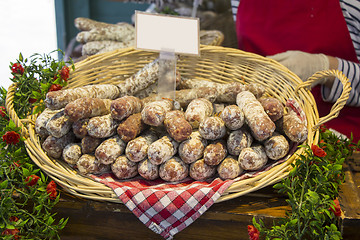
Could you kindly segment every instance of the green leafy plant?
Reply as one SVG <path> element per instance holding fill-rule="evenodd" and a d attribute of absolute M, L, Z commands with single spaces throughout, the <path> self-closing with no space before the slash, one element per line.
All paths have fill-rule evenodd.
<path fill-rule="evenodd" d="M 44 110 L 43 100 L 45 99 L 47 92 L 59 90 L 67 85 L 67 81 L 69 77 L 69 67 L 66 65 L 71 65 L 74 71 L 74 66 L 71 60 L 68 62 L 54 60 L 51 56 L 51 53 L 47 54 L 35 54 L 25 59 L 20 52 L 19 59 L 14 63 L 10 62 L 10 67 L 12 71 L 13 78 L 12 81 L 17 84 L 17 90 L 14 96 L 14 109 L 20 118 L 24 118 L 28 115 L 38 113 Z"/>
<path fill-rule="evenodd" d="M 56 219 L 56 214 L 51 211 L 54 206 L 58 203 L 60 195 L 55 182 L 50 180 L 30 159 L 24 143 L 24 139 L 20 134 L 20 130 L 10 118 L 4 106 L 7 92 L 4 88 L 0 88 L 0 137 L 3 137 L 0 141 L 0 238 L 5 239 L 59 239 L 59 231 L 65 227 L 68 219 Z M 20 119 L 24 118 L 30 114 L 36 114 L 44 109 L 44 100 L 47 92 L 58 90 L 65 86 L 69 77 L 69 68 L 64 61 L 57 61 L 51 58 L 50 55 L 44 55 L 36 54 L 27 59 L 20 54 L 16 63 L 11 63 L 10 67 L 13 76 L 12 81 L 16 84 L 17 88 L 13 98 L 14 109 L 17 113 Z M 72 61 L 66 63 L 71 64 L 73 69 Z"/>
<path fill-rule="evenodd" d="M 341 233 L 338 228 L 339 217 L 341 214 L 340 206 L 337 198 L 339 194 L 339 187 L 344 180 L 344 175 L 342 167 L 345 160 L 351 156 L 354 150 L 359 148 L 359 143 L 355 144 L 351 139 L 338 139 L 332 132 L 323 127 L 321 130 L 319 144 L 310 146 L 307 145 L 299 146 L 304 148 L 304 153 L 298 157 L 291 167 L 293 167 L 288 176 L 279 183 L 273 186 L 278 192 L 287 196 L 287 203 L 291 206 L 291 211 L 287 212 L 285 217 L 268 229 L 260 218 L 257 222 L 255 216 L 253 219 L 253 225 L 248 226 L 249 237 L 253 240 L 261 238 L 266 239 L 342 239 Z"/>

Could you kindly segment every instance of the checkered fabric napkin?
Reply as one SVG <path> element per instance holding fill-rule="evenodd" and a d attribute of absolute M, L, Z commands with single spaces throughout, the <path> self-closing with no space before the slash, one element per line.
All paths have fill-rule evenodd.
<path fill-rule="evenodd" d="M 147 181 L 139 177 L 125 181 L 116 180 L 116 177 L 111 173 L 107 173 L 100 176 L 91 175 L 94 179 L 112 188 L 120 199 L 139 219 L 143 223 L 149 228 L 166 239 L 171 239 L 176 234 L 192 223 L 206 211 L 222 194 L 233 182 L 233 180 L 228 180 L 224 181 L 219 178 L 213 179 L 209 181 L 195 181 L 188 178 L 181 182 L 173 183 L 166 182 L 162 180 Z"/>

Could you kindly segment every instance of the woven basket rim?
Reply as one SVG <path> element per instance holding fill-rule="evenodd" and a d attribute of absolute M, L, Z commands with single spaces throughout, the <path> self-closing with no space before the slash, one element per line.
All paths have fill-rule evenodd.
<path fill-rule="evenodd" d="M 300 79 L 293 73 L 282 65 L 271 59 L 269 59 L 250 53 L 235 49 L 216 46 L 207 46 L 201 45 L 201 53 L 207 53 L 221 56 L 224 54 L 233 58 L 246 56 L 250 59 L 254 59 L 257 64 L 267 64 L 272 66 L 273 68 L 289 77 L 289 81 L 297 85 L 296 92 L 302 96 L 305 104 L 311 105 L 310 109 L 305 109 L 306 116 L 311 115 L 311 119 L 308 119 L 308 138 L 305 142 L 309 144 L 317 144 L 319 137 L 319 133 L 318 129 L 320 125 L 338 116 L 339 111 L 343 108 L 350 93 L 351 88 L 347 78 L 339 70 L 330 70 L 317 72 L 306 82 L 302 83 Z M 21 130 L 21 134 L 25 139 L 26 148 L 30 157 L 34 163 L 62 187 L 66 191 L 76 196 L 87 199 L 120 203 L 121 202 L 111 188 L 88 177 L 79 174 L 69 166 L 62 162 L 50 159 L 42 149 L 39 138 L 35 132 L 34 125 L 37 116 L 32 115 L 25 119 L 19 119 L 13 107 L 13 100 L 16 89 L 16 84 L 12 84 L 9 88 L 6 100 L 6 108 L 10 117 Z M 235 181 L 222 195 L 216 202 L 220 202 L 232 199 L 262 188 L 277 182 L 286 176 L 291 169 L 291 165 L 297 157 L 303 153 L 304 148 L 298 148 L 286 161 L 259 175 L 254 177 L 239 181 Z M 315 101 L 309 89 L 311 84 L 327 76 L 335 76 L 343 83 L 343 93 L 327 116 L 319 118 Z M 71 83 L 71 75 L 76 73 L 77 69 L 88 65 L 105 61 L 114 57 L 118 58 L 131 55 L 142 51 L 131 48 L 126 49 L 120 49 L 105 53 L 89 57 L 75 64 L 75 72 L 71 71 L 69 82 L 69 87 L 77 87 L 76 83 Z M 150 55 L 155 53 L 144 53 Z"/>

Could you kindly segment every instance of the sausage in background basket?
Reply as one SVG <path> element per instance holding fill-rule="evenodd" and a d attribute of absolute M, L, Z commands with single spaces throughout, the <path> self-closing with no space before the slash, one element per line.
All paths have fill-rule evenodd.
<path fill-rule="evenodd" d="M 105 115 L 110 113 L 110 105 L 112 101 L 111 99 L 106 99 L 94 98 L 84 97 L 75 100 L 69 103 L 65 106 L 64 113 L 72 122 L 78 121 L 78 120 L 92 117 Z"/>
<path fill-rule="evenodd" d="M 276 128 L 275 124 L 269 117 L 264 110 L 261 104 L 252 93 L 248 91 L 243 91 L 245 92 L 240 92 L 237 96 L 237 101 L 236 99 L 237 104 L 244 114 L 245 119 L 245 123 L 249 126 L 252 132 L 253 137 L 258 141 L 262 141 L 266 139 L 272 135 Z"/>
<path fill-rule="evenodd" d="M 54 110 L 63 108 L 69 103 L 77 99 L 84 97 L 94 98 L 109 99 L 114 99 L 118 98 L 120 94 L 120 90 L 116 85 L 110 84 L 99 84 L 97 85 L 88 85 L 80 87 L 72 88 L 68 89 L 64 89 L 57 91 L 48 92 L 44 101 L 47 108 Z"/>

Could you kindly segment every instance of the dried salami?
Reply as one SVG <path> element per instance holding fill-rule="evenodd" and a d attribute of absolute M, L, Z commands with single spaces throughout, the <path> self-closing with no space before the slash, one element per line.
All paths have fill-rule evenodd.
<path fill-rule="evenodd" d="M 240 108 L 236 105 L 229 105 L 224 108 L 220 115 L 221 118 L 224 122 L 226 127 L 231 130 L 235 130 L 239 129 L 243 126 L 245 121 L 244 114 Z"/>
<path fill-rule="evenodd" d="M 132 140 L 138 136 L 141 132 L 147 128 L 147 126 L 142 120 L 141 113 L 137 113 L 132 115 L 131 115 L 118 125 L 117 130 L 117 132 L 120 137 L 123 141 L 128 142 Z"/>
<path fill-rule="evenodd" d="M 184 179 L 188 176 L 189 172 L 189 166 L 183 162 L 180 158 L 176 157 L 172 157 L 174 158 L 169 159 L 160 165 L 159 172 L 159 174 L 160 178 L 166 181 L 174 182 L 176 181 L 180 181 Z"/>
<path fill-rule="evenodd" d="M 159 176 L 159 165 L 156 165 L 152 163 L 147 159 L 143 159 L 138 165 L 138 172 L 140 176 L 147 180 L 154 180 L 158 178 Z"/>
<path fill-rule="evenodd" d="M 200 181 L 203 180 L 207 179 L 215 175 L 216 171 L 216 166 L 212 166 L 205 163 L 204 159 L 201 159 L 191 163 L 189 170 L 189 174 L 192 179 Z"/>
<path fill-rule="evenodd" d="M 190 138 L 180 143 L 178 150 L 180 158 L 186 163 L 189 164 L 203 157 L 205 147 L 207 146 L 207 140 L 201 137 L 200 133 L 197 131 L 191 133 Z"/>
<path fill-rule="evenodd" d="M 164 125 L 167 131 L 172 138 L 176 141 L 181 142 L 185 140 L 189 137 L 192 132 L 192 127 L 188 121 L 185 118 L 184 112 L 183 112 L 179 110 L 173 110 L 166 113 L 164 121 Z"/>
<path fill-rule="evenodd" d="M 163 136 L 163 137 L 157 140 L 150 145 L 148 149 L 148 158 L 153 164 L 158 165 L 162 164 L 163 163 L 174 156 L 177 152 L 178 146 L 180 144 L 173 139 L 169 136 Z"/>
<path fill-rule="evenodd" d="M 126 179 L 134 177 L 138 174 L 137 167 L 138 169 L 138 163 L 133 162 L 127 159 L 126 156 L 122 155 L 117 158 L 113 164 L 111 164 L 111 169 L 115 176 L 119 179 Z"/>
<path fill-rule="evenodd" d="M 62 155 L 63 150 L 67 144 L 74 142 L 74 136 L 72 132 L 70 132 L 60 138 L 56 138 L 56 137 L 49 135 L 42 144 L 42 149 L 46 152 L 48 156 L 55 158 L 60 158 Z"/>
<path fill-rule="evenodd" d="M 246 124 L 249 126 L 255 139 L 259 141 L 263 141 L 272 135 L 275 130 L 275 125 L 273 121 L 269 117 L 264 110 L 261 104 L 250 91 L 243 91 L 237 95 L 237 104 L 244 114 Z"/>
<path fill-rule="evenodd" d="M 94 98 L 109 99 L 114 99 L 119 97 L 120 92 L 119 88 L 115 85 L 111 84 L 99 84 L 97 85 L 88 85 L 80 87 L 73 88 L 56 91 L 48 92 L 44 101 L 47 108 L 49 108 L 53 110 L 58 109 L 64 108 L 67 104 L 77 99 L 84 97 Z"/>
<path fill-rule="evenodd" d="M 111 106 L 110 104 L 111 113 L 112 117 L 117 120 L 122 120 L 128 117 L 133 114 L 140 113 L 142 109 L 142 103 L 140 99 L 136 97 L 132 96 L 123 96 L 112 101 Z"/>
<path fill-rule="evenodd" d="M 254 145 L 248 148 L 244 148 L 241 152 L 238 158 L 241 168 L 245 170 L 252 171 L 258 170 L 265 166 L 268 160 L 268 158 L 265 152 L 265 150 L 263 146 L 259 144 Z"/>
<path fill-rule="evenodd" d="M 275 132 L 271 137 L 264 142 L 264 145 L 265 151 L 268 157 L 269 158 L 273 160 L 278 160 L 284 157 L 285 157 L 289 150 L 289 144 L 287 139 L 282 135 Z"/>
<path fill-rule="evenodd" d="M 251 146 L 253 141 L 253 137 L 252 136 L 247 130 L 243 129 L 239 129 L 239 130 L 232 131 L 227 139 L 227 148 L 230 155 L 238 156 L 242 150 L 243 149 Z"/>
<path fill-rule="evenodd" d="M 211 140 L 215 140 L 223 138 L 226 134 L 226 129 L 224 121 L 219 117 L 215 116 L 213 116 L 205 119 L 205 120 L 200 123 L 199 128 L 199 132 L 204 139 Z"/>
<path fill-rule="evenodd" d="M 105 140 L 96 148 L 95 152 L 95 156 L 99 161 L 101 163 L 107 165 L 112 164 L 116 159 L 118 157 L 124 153 L 125 147 L 125 143 L 121 140 L 119 136 L 115 136 L 109 138 Z"/>
<path fill-rule="evenodd" d="M 67 144 L 63 150 L 62 156 L 64 161 L 71 165 L 75 165 L 79 159 L 82 155 L 81 146 L 79 143 L 69 143 L 68 146 Z"/>
<path fill-rule="evenodd" d="M 97 116 L 105 115 L 110 113 L 110 105 L 112 101 L 112 100 L 108 99 L 92 98 L 87 97 L 83 97 L 75 100 L 69 103 L 65 106 L 64 113 L 70 120 L 74 122 L 79 120 L 82 119 L 89 118 Z"/>
<path fill-rule="evenodd" d="M 241 167 L 236 157 L 229 155 L 218 165 L 217 169 L 217 173 L 218 173 L 220 178 L 224 180 L 230 179 L 234 179 L 240 175 L 244 170 Z"/>
<path fill-rule="evenodd" d="M 139 162 L 146 158 L 148 153 L 148 149 L 150 145 L 151 144 L 158 139 L 158 138 L 154 132 L 150 131 L 146 131 L 140 136 L 128 142 L 125 149 L 125 153 L 128 159 L 134 162 Z"/>
<path fill-rule="evenodd" d="M 218 141 L 215 141 L 206 146 L 206 147 L 204 150 L 204 160 L 206 164 L 213 166 L 217 165 L 226 157 L 228 153 L 227 149 L 226 144 L 225 142 L 221 140 L 216 140 Z"/>
<path fill-rule="evenodd" d="M 63 136 L 68 133 L 71 129 L 72 125 L 72 123 L 64 114 L 64 110 L 60 111 L 51 117 L 48 121 L 46 125 L 46 128 L 49 134 L 57 138 L 59 138 Z"/>
<path fill-rule="evenodd" d="M 116 120 L 111 117 L 111 114 L 107 114 L 107 115 L 90 118 L 89 123 L 88 121 L 87 129 L 88 135 L 89 135 L 96 138 L 106 138 L 116 134 L 116 130 L 119 124 Z"/>
<path fill-rule="evenodd" d="M 185 113 L 185 119 L 190 123 L 193 128 L 198 128 L 201 122 L 203 122 L 206 118 L 211 116 L 213 112 L 213 107 L 212 103 L 208 100 L 204 98 L 198 98 L 193 100 L 192 100 L 187 107 Z"/>

